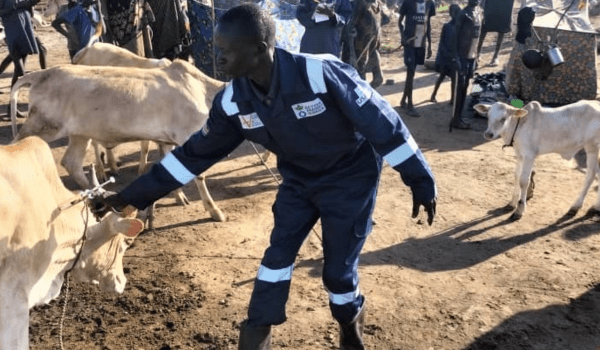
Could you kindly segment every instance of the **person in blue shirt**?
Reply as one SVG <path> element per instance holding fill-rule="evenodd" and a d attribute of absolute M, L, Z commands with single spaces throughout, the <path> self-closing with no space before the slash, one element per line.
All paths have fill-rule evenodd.
<path fill-rule="evenodd" d="M 304 53 L 323 54 L 328 53 L 340 58 L 341 50 L 340 42 L 341 40 L 341 33 L 344 27 L 349 20 L 352 14 L 352 8 L 349 0 L 301 0 L 296 13 L 296 17 L 301 24 L 305 27 L 305 32 L 301 40 L 300 48 L 300 52 Z"/>
<path fill-rule="evenodd" d="M 435 8 L 435 2 L 432 0 L 405 0 L 402 4 L 399 11 L 400 15 L 398 24 L 401 38 L 401 44 L 404 49 L 404 62 L 407 72 L 403 95 L 401 99 L 400 106 L 408 115 L 415 117 L 420 116 L 414 107 L 412 98 L 414 78 L 417 65 L 423 65 L 425 60 L 425 50 L 427 45 L 427 58 L 430 58 L 432 54 L 431 43 L 431 30 L 430 21 L 431 17 L 436 15 Z"/>
<path fill-rule="evenodd" d="M 322 280 L 329 293 L 329 305 L 333 316 L 340 325 L 340 349 L 364 349 L 362 335 L 365 313 L 365 298 L 358 285 L 358 263 L 360 252 L 371 229 L 373 212 L 383 160 L 400 173 L 403 181 L 412 190 L 412 216 L 416 217 L 423 205 L 430 226 L 435 217 L 437 191 L 433 174 L 415 140 L 394 108 L 364 80 L 360 78 L 355 69 L 330 55 L 294 54 L 275 47 L 275 25 L 269 14 L 251 3 L 232 8 L 221 17 L 216 27 L 214 41 L 219 51 L 217 59 L 220 68 L 231 81 L 214 99 L 206 124 L 183 144 L 120 192 L 103 199 L 98 205 L 120 211 L 132 206 L 142 210 L 173 190 L 186 184 L 231 152 L 245 140 L 259 143 L 277 155 L 279 171 L 283 179 L 273 205 L 274 223 L 269 245 L 259 267 L 248 310 L 248 318 L 241 323 L 239 350 L 270 349 L 271 327 L 287 321 L 285 309 L 296 255 L 317 220 L 321 219 L 324 263 Z"/>
<path fill-rule="evenodd" d="M 451 20 L 444 24 L 440 37 L 437 54 L 436 56 L 435 67 L 436 72 L 440 73 L 433 90 L 431 98 L 431 102 L 437 102 L 436 95 L 441 84 L 447 75 L 451 78 L 451 97 L 450 104 L 453 104 L 454 99 L 455 81 L 455 76 L 454 65 L 452 59 L 451 48 L 452 40 L 454 33 L 455 20 L 461 9 L 458 4 L 451 4 L 449 10 Z"/>
<path fill-rule="evenodd" d="M 71 60 L 78 51 L 86 47 L 93 38 L 96 33 L 96 28 L 100 22 L 99 14 L 94 7 L 94 0 L 84 0 L 82 4 L 75 0 L 71 0 L 68 4 L 68 10 L 65 12 L 58 15 L 51 25 L 61 34 L 69 39 L 69 52 Z M 77 35 L 78 44 L 75 49 L 72 49 L 73 45 L 71 41 L 72 35 L 71 30 L 75 31 Z M 64 29 L 63 24 L 72 26 L 71 28 Z"/>

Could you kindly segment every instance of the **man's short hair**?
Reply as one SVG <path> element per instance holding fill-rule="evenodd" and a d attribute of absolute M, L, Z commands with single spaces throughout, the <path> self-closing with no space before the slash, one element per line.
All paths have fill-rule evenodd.
<path fill-rule="evenodd" d="M 276 35 L 275 23 L 269 14 L 253 3 L 246 3 L 229 9 L 219 20 L 219 24 L 233 25 L 237 31 L 245 36 L 255 38 L 259 41 L 265 41 L 270 47 L 274 47 L 275 43 L 275 33 Z"/>

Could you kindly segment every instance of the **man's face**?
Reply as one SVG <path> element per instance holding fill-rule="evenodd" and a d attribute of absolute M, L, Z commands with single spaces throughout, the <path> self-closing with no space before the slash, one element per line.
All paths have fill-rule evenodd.
<path fill-rule="evenodd" d="M 217 60 L 218 69 L 221 70 L 226 77 L 232 79 L 249 76 L 258 66 L 259 47 L 252 38 L 243 35 L 234 27 L 226 25 L 217 25 L 215 30 L 214 41 L 215 47 L 218 51 L 216 60 Z"/>

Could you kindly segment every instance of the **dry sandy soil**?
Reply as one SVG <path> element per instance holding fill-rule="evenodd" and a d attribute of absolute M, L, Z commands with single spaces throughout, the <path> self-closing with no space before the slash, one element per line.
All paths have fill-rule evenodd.
<path fill-rule="evenodd" d="M 515 163 L 512 149 L 501 149 L 502 141 L 487 142 L 483 137 L 486 119 L 473 119 L 474 131 L 449 131 L 449 80 L 441 88 L 436 105 L 428 102 L 437 73 L 420 68 L 417 74 L 415 98 L 421 118 L 404 118 L 436 175 L 439 191 L 438 213 L 433 226 L 424 225 L 424 217 L 410 219 L 411 196 L 397 173 L 388 167 L 384 169 L 374 218 L 378 221 L 360 257 L 361 288 L 367 298 L 368 312 L 364 337 L 368 349 L 447 350 L 521 349 L 550 350 L 600 350 L 600 224 L 583 214 L 593 204 L 595 193 L 588 194 L 582 212 L 573 218 L 561 221 L 583 184 L 583 170 L 554 155 L 542 156 L 536 163 L 536 191 L 521 221 L 509 222 L 509 213 L 498 210 L 510 201 Z M 237 349 L 238 325 L 244 318 L 254 279 L 272 227 L 271 207 L 278 186 L 247 143 L 234 153 L 208 171 L 208 184 L 220 208 L 228 215 L 228 222 L 214 223 L 205 212 L 193 185 L 184 188 L 192 204 L 186 207 L 176 206 L 173 198 L 161 199 L 157 211 L 156 232 L 142 234 L 123 259 L 129 283 L 122 295 L 103 294 L 93 285 L 72 284 L 62 334 L 65 349 L 147 349 Z M 321 281 L 320 226 L 315 229 L 298 256 L 288 307 L 288 322 L 274 328 L 273 349 L 337 349 L 337 325 L 329 313 L 327 295 Z M 32 350 L 58 349 L 63 292 L 60 299 L 31 311 L 30 334 Z M 385 78 L 396 82 L 378 89 L 394 106 L 398 106 L 405 74 L 400 50 L 383 54 Z M 66 42 L 49 27 L 38 30 L 49 51 L 50 66 L 67 62 Z M 124 164 L 115 189 L 121 188 L 136 176 L 137 143 L 116 148 Z M 0 76 L 0 110 L 7 104 L 12 68 Z M 399 44 L 395 22 L 385 27 L 384 44 L 394 48 Z M 10 123 L 0 123 L 0 144 L 10 143 Z M 494 33 L 487 38 L 482 62 L 489 62 L 495 38 Z M 434 38 L 438 38 L 441 26 L 447 19 L 447 12 L 434 17 Z M 512 44 L 509 36 L 503 46 L 501 61 L 505 63 Z M 65 141 L 51 143 L 58 163 Z M 35 56 L 28 63 L 27 70 L 40 69 Z M 74 184 L 59 166 L 65 184 L 74 190 Z M 267 164 L 274 169 L 273 158 Z"/>

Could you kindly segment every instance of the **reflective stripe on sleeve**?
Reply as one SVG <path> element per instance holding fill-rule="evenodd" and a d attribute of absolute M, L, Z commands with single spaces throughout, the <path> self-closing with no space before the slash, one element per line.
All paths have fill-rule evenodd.
<path fill-rule="evenodd" d="M 180 183 L 184 185 L 193 180 L 196 176 L 187 169 L 172 153 L 168 153 L 160 162 L 167 171 Z"/>
<path fill-rule="evenodd" d="M 307 73 L 311 89 L 315 94 L 320 93 L 326 93 L 327 89 L 325 83 L 323 69 L 323 65 L 322 61 L 317 59 L 311 58 L 306 58 L 306 63 Z"/>
<path fill-rule="evenodd" d="M 359 288 L 358 288 L 354 291 L 350 292 L 341 294 L 337 294 L 330 292 L 329 293 L 329 299 L 331 303 L 338 305 L 344 305 L 353 302 L 357 299 L 360 294 Z"/>
<path fill-rule="evenodd" d="M 257 279 L 263 281 L 273 283 L 284 281 L 290 281 L 293 269 L 293 265 L 281 269 L 273 270 L 261 265 L 257 275 Z"/>
<path fill-rule="evenodd" d="M 233 88 L 232 83 L 229 83 L 226 87 L 224 92 L 222 96 L 222 100 L 221 102 L 223 110 L 227 113 L 228 117 L 239 113 L 239 109 L 238 108 L 237 103 L 236 103 L 232 101 L 233 93 Z"/>
<path fill-rule="evenodd" d="M 388 162 L 391 167 L 394 167 L 402 163 L 413 155 L 418 150 L 418 146 L 411 135 L 408 140 L 403 144 L 390 152 L 383 158 Z"/>

